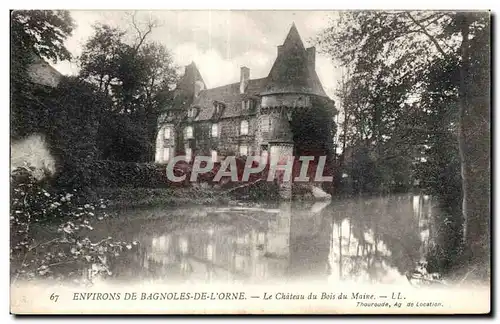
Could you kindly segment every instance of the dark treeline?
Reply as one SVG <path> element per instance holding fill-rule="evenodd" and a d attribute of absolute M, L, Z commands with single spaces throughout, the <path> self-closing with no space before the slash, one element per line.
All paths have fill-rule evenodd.
<path fill-rule="evenodd" d="M 417 190 L 439 197 L 450 216 L 443 217 L 441 226 L 447 237 L 439 254 L 443 256 L 452 255 L 456 262 L 469 261 L 480 264 L 489 263 L 490 225 L 490 17 L 487 12 L 397 12 L 357 11 L 342 12 L 317 39 L 323 50 L 344 67 L 338 93 L 344 118 L 340 125 L 337 144 L 342 154 L 338 157 L 337 172 L 337 185 L 340 190 L 353 194 L 376 193 Z"/>
<path fill-rule="evenodd" d="M 96 186 L 99 175 L 108 173 L 105 167 L 129 170 L 129 174 L 122 172 L 122 176 L 138 176 L 134 181 L 148 182 L 148 176 L 157 174 L 155 169 L 146 164 L 138 172 L 136 166 L 113 161 L 143 162 L 151 160 L 154 155 L 154 142 L 157 118 L 169 99 L 177 75 L 170 53 L 164 46 L 150 41 L 148 37 L 158 24 L 155 20 L 132 14 L 127 15 L 133 31 L 126 32 L 107 25 L 94 25 L 94 34 L 87 40 L 79 57 L 72 57 L 64 42 L 73 32 L 75 25 L 68 11 L 36 10 L 17 10 L 11 12 L 11 70 L 10 79 L 11 101 L 11 140 L 17 144 L 35 133 L 43 137 L 55 162 L 55 173 L 52 177 L 36 178 L 33 166 L 22 166 L 11 172 L 11 209 L 10 218 L 12 281 L 20 278 L 29 280 L 39 277 L 83 280 L 82 275 L 91 264 L 96 273 L 109 274 L 108 261 L 125 251 L 131 250 L 134 245 L 128 242 L 114 241 L 111 237 L 93 242 L 87 236 L 93 225 L 108 217 L 107 209 L 108 201 L 98 195 Z M 81 67 L 77 76 L 63 77 L 45 63 L 71 59 Z M 39 226 L 49 226 L 50 237 L 39 237 Z"/>
<path fill-rule="evenodd" d="M 177 76 L 171 54 L 163 45 L 150 41 L 148 37 L 154 28 L 160 25 L 152 18 L 138 18 L 136 14 L 127 14 L 134 32 L 126 32 L 117 28 L 102 24 L 94 26 L 94 34 L 87 40 L 79 57 L 73 58 L 64 45 L 64 41 L 72 34 L 74 23 L 68 11 L 48 11 L 28 10 L 11 12 L 11 139 L 16 140 L 35 133 L 44 134 L 50 147 L 51 154 L 56 158 L 57 174 L 54 180 L 58 187 L 90 189 L 92 163 L 96 160 L 109 160 L 133 162 L 147 162 L 153 159 L 158 116 L 171 97 L 171 91 Z M 77 76 L 62 77 L 57 87 L 50 87 L 34 83 L 29 74 L 29 67 L 40 58 L 54 62 L 71 59 L 79 65 L 80 71 Z"/>

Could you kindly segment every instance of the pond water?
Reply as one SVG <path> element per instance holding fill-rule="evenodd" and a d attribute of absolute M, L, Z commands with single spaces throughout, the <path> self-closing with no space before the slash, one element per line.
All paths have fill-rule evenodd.
<path fill-rule="evenodd" d="M 101 234 L 109 235 L 119 240 L 140 242 L 134 249 L 116 259 L 112 266 L 112 281 L 174 283 L 266 283 L 277 284 L 295 281 L 322 281 L 326 282 L 345 281 L 392 284 L 407 281 L 406 272 L 411 271 L 419 261 L 423 261 L 432 236 L 430 222 L 435 211 L 433 200 L 428 196 L 400 195 L 391 197 L 359 198 L 321 202 L 297 202 L 247 207 L 243 204 L 235 206 L 133 209 L 119 211 L 120 216 L 106 221 L 106 226 L 100 228 Z"/>

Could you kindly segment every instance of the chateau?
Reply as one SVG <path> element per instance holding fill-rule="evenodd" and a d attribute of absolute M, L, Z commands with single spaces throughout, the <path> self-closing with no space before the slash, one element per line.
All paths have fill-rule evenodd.
<path fill-rule="evenodd" d="M 295 25 L 292 26 L 283 44 L 277 47 L 277 57 L 267 77 L 258 79 L 250 79 L 251 70 L 246 67 L 241 67 L 240 82 L 214 88 L 208 90 L 194 62 L 188 65 L 175 90 L 172 104 L 159 120 L 155 160 L 159 163 L 167 163 L 174 155 L 185 155 L 189 161 L 196 155 L 211 156 L 214 162 L 219 162 L 226 156 L 234 155 L 239 156 L 258 155 L 269 158 L 293 155 L 331 156 L 330 147 L 334 130 L 333 117 L 336 113 L 333 101 L 326 94 L 315 70 L 315 47 L 305 48 Z"/>

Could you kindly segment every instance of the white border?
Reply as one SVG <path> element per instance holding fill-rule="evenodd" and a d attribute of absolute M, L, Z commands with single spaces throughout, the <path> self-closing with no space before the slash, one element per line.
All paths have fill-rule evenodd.
<path fill-rule="evenodd" d="M 447 1 L 421 0 L 411 3 L 400 1 L 357 1 L 353 0 L 345 1 L 323 1 L 315 0 L 299 1 L 293 0 L 274 2 L 267 0 L 255 0 L 242 2 L 217 0 L 207 1 L 150 1 L 146 0 L 140 1 L 117 1 L 112 4 L 108 1 L 89 0 L 77 3 L 78 7 L 68 8 L 68 4 L 74 7 L 75 3 L 59 0 L 52 0 L 41 3 L 37 1 L 17 1 L 9 3 L 2 2 L 8 5 L 1 16 L 2 26 L 6 27 L 1 29 L 4 45 L 1 50 L 3 83 L 1 89 L 3 104 L 0 113 L 1 128 L 4 133 L 0 140 L 0 145 L 3 152 L 9 152 L 9 48 L 8 44 L 9 36 L 9 27 L 8 9 L 115 9 L 233 9 L 297 9 L 310 10 L 314 9 L 333 10 L 364 9 L 438 9 L 471 10 L 486 10 L 490 9 L 496 14 L 499 1 L 467 1 L 463 0 Z M 4 170 L 1 188 L 1 213 L 5 223 L 1 228 L 3 232 L 1 237 L 9 238 L 9 230 L 8 222 L 9 206 L 9 156 L 5 153 L 6 158 L 1 159 L 0 170 Z M 9 314 L 9 267 L 1 267 L 2 275 L 2 293 L 3 316 L 8 322 L 16 320 Z M 1 247 L 6 253 L 2 253 L 4 265 L 8 263 L 9 245 L 5 240 Z M 178 320 L 173 318 L 157 318 L 149 320 L 162 321 L 173 321 Z M 40 318 L 39 321 L 52 323 L 55 318 Z M 107 320 L 109 318 L 83 318 L 99 322 Z M 499 222 L 497 219 L 492 233 L 498 233 Z M 427 323 L 438 319 L 416 319 Z M 495 21 L 494 35 L 498 28 L 498 21 Z M 198 321 L 200 317 L 186 319 L 190 321 Z M 258 321 L 273 320 L 269 318 L 259 318 Z M 368 320 L 387 320 L 384 318 L 371 318 Z M 294 321 L 298 319 L 289 318 L 285 321 Z M 499 51 L 495 43 L 495 54 Z M 349 321 L 360 321 L 350 317 Z M 497 196 L 496 194 L 493 201 L 499 201 Z M 495 253 L 498 257 L 498 252 L 495 245 Z M 248 321 L 253 319 L 246 318 L 242 321 Z M 227 318 L 232 322 L 236 318 Z M 62 322 L 69 319 L 61 318 Z M 495 275 L 499 274 L 495 269 Z M 325 318 L 326 321 L 333 318 Z M 493 91 L 497 90 L 498 84 Z M 497 155 L 494 160 L 498 161 Z"/>

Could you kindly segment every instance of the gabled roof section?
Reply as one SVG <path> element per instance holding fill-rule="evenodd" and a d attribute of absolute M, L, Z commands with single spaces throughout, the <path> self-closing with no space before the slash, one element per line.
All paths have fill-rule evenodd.
<path fill-rule="evenodd" d="M 202 83 L 204 88 L 206 88 L 206 86 L 202 77 L 195 63 L 191 62 L 190 64 L 185 67 L 185 72 L 184 74 L 179 81 L 177 85 L 177 89 L 182 89 L 182 90 L 194 93 L 195 88 L 194 87 L 195 83 L 199 81 L 200 82 Z"/>
<path fill-rule="evenodd" d="M 31 63 L 27 68 L 29 76 L 32 82 L 43 85 L 55 88 L 57 87 L 63 75 L 53 67 L 46 61 L 41 57 L 33 53 Z"/>
<path fill-rule="evenodd" d="M 248 111 L 242 111 L 241 103 L 244 99 L 252 97 L 259 101 L 258 95 L 263 89 L 266 82 L 266 78 L 259 79 L 253 79 L 249 80 L 246 92 L 245 94 L 240 94 L 240 82 L 201 91 L 198 97 L 194 100 L 193 105 L 200 108 L 200 113 L 195 120 L 209 120 L 212 118 L 214 110 L 214 101 L 223 103 L 225 108 L 221 118 L 226 118 L 243 116 L 249 113 Z"/>
<path fill-rule="evenodd" d="M 322 86 L 315 69 L 314 62 L 311 63 L 308 59 L 308 55 L 295 24 L 293 24 L 283 44 L 278 47 L 278 54 L 268 76 L 264 91 L 260 94 L 264 95 L 276 93 L 299 93 L 312 94 L 322 96 L 327 96 Z"/>

